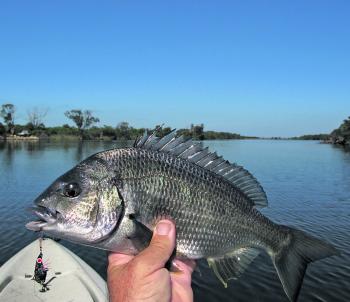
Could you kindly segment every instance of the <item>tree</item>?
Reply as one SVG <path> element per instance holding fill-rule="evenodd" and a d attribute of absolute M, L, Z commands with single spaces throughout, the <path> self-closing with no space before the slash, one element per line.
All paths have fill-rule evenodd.
<path fill-rule="evenodd" d="M 342 125 L 340 126 L 340 130 L 341 130 L 343 135 L 347 137 L 345 138 L 350 138 L 350 115 L 347 120 L 346 118 L 345 120 L 344 120 Z"/>
<path fill-rule="evenodd" d="M 100 122 L 99 118 L 92 116 L 92 111 L 88 110 L 83 111 L 75 109 L 76 110 L 65 111 L 65 116 L 73 121 L 76 125 L 79 131 L 80 137 L 83 138 L 84 132 L 84 131 L 90 127 L 94 124 Z"/>
<path fill-rule="evenodd" d="M 112 137 L 114 138 L 116 135 L 115 130 L 114 128 L 110 126 L 104 125 L 102 129 L 103 133 L 103 136 Z"/>
<path fill-rule="evenodd" d="M 203 124 L 197 125 L 195 125 L 191 124 L 191 129 L 192 137 L 197 140 L 203 140 L 204 138 L 204 126 Z"/>
<path fill-rule="evenodd" d="M 4 125 L 0 122 L 0 136 L 2 136 L 6 134 L 6 129 Z"/>
<path fill-rule="evenodd" d="M 155 128 L 156 131 L 156 135 L 159 137 L 163 137 L 171 132 L 172 129 L 169 127 L 164 127 L 157 125 Z"/>
<path fill-rule="evenodd" d="M 36 107 L 35 107 L 32 109 L 27 111 L 27 116 L 28 124 L 29 128 L 32 128 L 29 130 L 35 130 L 41 128 L 41 129 L 45 127 L 43 121 L 47 114 L 48 110 L 49 109 L 39 109 Z"/>
<path fill-rule="evenodd" d="M 341 125 L 340 126 L 340 127 L 332 131 L 331 135 L 331 139 L 333 143 L 337 144 L 346 145 L 350 145 L 350 118 L 349 116 L 347 120 L 346 118 Z"/>
<path fill-rule="evenodd" d="M 9 104 L 4 104 L 1 106 L 0 115 L 3 118 L 4 122 L 7 126 L 7 132 L 11 134 L 14 134 L 14 121 L 15 107 L 13 104 L 7 103 Z"/>
<path fill-rule="evenodd" d="M 119 139 L 130 140 L 131 138 L 130 131 L 131 129 L 128 122 L 121 122 L 117 125 L 116 130 L 116 135 L 117 139 Z"/>

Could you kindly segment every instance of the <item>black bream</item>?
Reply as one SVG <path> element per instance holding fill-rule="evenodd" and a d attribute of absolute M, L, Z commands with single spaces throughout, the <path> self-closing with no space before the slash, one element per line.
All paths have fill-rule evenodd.
<path fill-rule="evenodd" d="M 263 249 L 270 255 L 286 293 L 291 301 L 296 301 L 308 263 L 319 259 L 338 254 L 337 250 L 329 244 L 295 229 L 274 223 L 259 212 L 256 207 L 267 206 L 266 194 L 255 178 L 243 168 L 227 161 L 190 140 L 186 140 L 174 131 L 160 139 L 153 134 L 144 136 L 135 143 L 134 147 L 110 150 L 98 153 L 88 158 L 60 177 L 44 192 L 36 199 L 34 211 L 41 221 L 27 223 L 27 228 L 36 231 L 41 230 L 50 235 L 103 249 L 130 254 L 136 254 L 148 245 L 155 225 L 162 217 L 175 220 L 177 233 L 176 257 L 195 259 L 206 258 L 220 280 L 226 285 L 227 281 L 238 277 Z"/>

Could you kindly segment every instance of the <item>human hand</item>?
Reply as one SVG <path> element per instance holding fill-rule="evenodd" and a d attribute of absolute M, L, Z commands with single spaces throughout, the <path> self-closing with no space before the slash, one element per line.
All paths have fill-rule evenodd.
<path fill-rule="evenodd" d="M 165 301 L 180 302 L 189 302 L 193 301 L 193 292 L 191 286 L 191 275 L 195 265 L 195 261 L 182 261 L 178 260 L 172 261 L 180 272 L 169 272 L 164 266 L 169 259 L 175 247 L 175 226 L 170 220 L 161 220 L 156 227 L 150 245 L 136 256 L 114 253 L 109 254 L 109 263 L 107 273 L 107 280 L 111 302 L 128 302 L 143 301 L 161 302 Z"/>

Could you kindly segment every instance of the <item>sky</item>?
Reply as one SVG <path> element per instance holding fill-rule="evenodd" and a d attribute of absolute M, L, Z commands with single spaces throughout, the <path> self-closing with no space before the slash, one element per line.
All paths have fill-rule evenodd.
<path fill-rule="evenodd" d="M 69 123 L 63 112 L 72 109 L 90 109 L 101 121 L 99 125 L 114 125 L 127 120 L 132 126 L 149 128 L 162 123 L 177 128 L 189 127 L 191 123 L 204 123 L 206 130 L 228 131 L 247 135 L 287 137 L 315 133 L 328 133 L 338 126 L 350 113 L 350 1 L 346 0 L 243 1 L 208 1 L 204 0 L 168 1 L 88 1 L 38 1 L 0 0 L 0 103 L 14 103 L 17 109 L 15 122 L 26 123 L 27 112 L 35 107 L 49 109 L 44 122 L 48 126 Z"/>

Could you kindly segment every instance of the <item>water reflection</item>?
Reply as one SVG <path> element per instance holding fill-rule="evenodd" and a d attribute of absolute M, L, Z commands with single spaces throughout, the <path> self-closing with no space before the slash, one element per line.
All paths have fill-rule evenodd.
<path fill-rule="evenodd" d="M 0 148 L 3 154 L 3 164 L 9 167 L 13 164 L 12 163 L 14 155 L 14 151 L 17 149 L 21 149 L 21 145 L 17 144 L 10 143 L 8 142 L 3 142 L 5 143 L 1 143 Z"/>
<path fill-rule="evenodd" d="M 36 153 L 39 151 L 43 151 L 45 147 L 45 142 L 37 141 L 30 141 L 26 142 L 23 142 L 23 146 L 29 154 Z"/>
<path fill-rule="evenodd" d="M 83 155 L 83 142 L 81 141 L 79 141 L 76 147 L 76 151 L 75 156 L 76 161 L 78 162 L 82 161 L 83 157 L 82 159 Z"/>
<path fill-rule="evenodd" d="M 30 155 L 34 154 L 38 155 L 40 151 L 44 150 L 44 144 L 38 141 L 0 141 L 0 152 L 3 156 L 3 160 L 4 164 L 10 167 L 13 163 L 13 161 L 15 158 L 15 154 L 24 150 Z"/>
<path fill-rule="evenodd" d="M 269 206 L 262 211 L 274 221 L 299 228 L 331 242 L 343 252 L 342 256 L 323 260 L 311 265 L 307 272 L 299 301 L 350 301 L 350 294 L 348 287 L 350 283 L 350 235 L 350 158 L 349 150 L 315 142 L 291 141 L 239 141 L 203 142 L 228 160 L 244 166 L 254 174 L 263 185 L 269 197 Z M 29 215 L 24 210 L 53 180 L 85 158 L 97 152 L 116 147 L 129 147 L 133 141 L 116 142 L 92 141 L 77 142 L 0 142 L 0 266 L 16 252 L 36 238 L 35 234 L 26 230 L 23 225 L 29 220 Z M 196 301 L 287 301 L 271 261 L 267 256 L 260 255 L 239 280 L 232 281 L 225 290 L 203 260 L 199 263 L 201 273 L 195 272 L 193 285 Z M 106 252 L 61 241 L 87 262 L 102 275 L 105 276 Z"/>
<path fill-rule="evenodd" d="M 343 146 L 337 145 L 332 145 L 333 147 L 338 149 L 344 152 L 349 153 L 350 151 L 350 145 Z"/>

